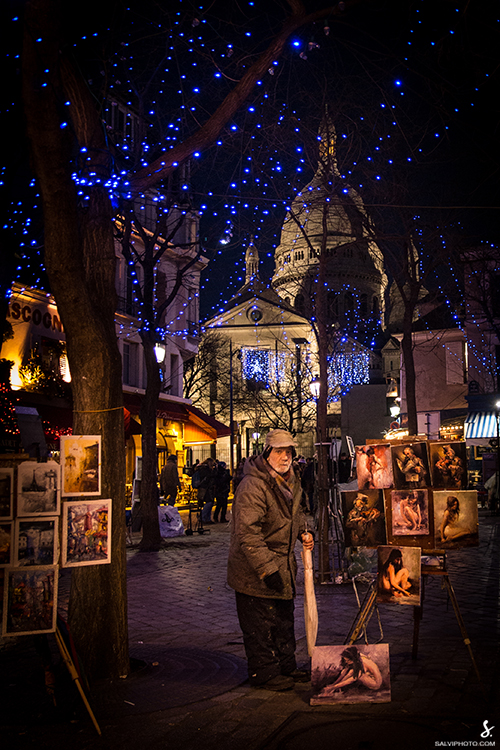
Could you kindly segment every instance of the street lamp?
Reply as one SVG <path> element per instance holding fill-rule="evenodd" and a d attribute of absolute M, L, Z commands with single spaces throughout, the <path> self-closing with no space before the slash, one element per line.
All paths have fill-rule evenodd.
<path fill-rule="evenodd" d="M 154 350 L 157 363 L 160 364 L 164 362 L 166 351 L 166 347 L 164 342 L 160 341 L 155 343 Z"/>
<path fill-rule="evenodd" d="M 257 455 L 258 451 L 258 441 L 260 437 L 260 433 L 257 431 L 256 431 L 252 433 L 252 437 L 255 443 L 254 451 Z"/>
<path fill-rule="evenodd" d="M 314 376 L 310 383 L 310 390 L 313 397 L 316 401 L 319 399 L 320 391 L 320 384 L 321 386 L 320 380 L 317 375 L 315 376 Z"/>

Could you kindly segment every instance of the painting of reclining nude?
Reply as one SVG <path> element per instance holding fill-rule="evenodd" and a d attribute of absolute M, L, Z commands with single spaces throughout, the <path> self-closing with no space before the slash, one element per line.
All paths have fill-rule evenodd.
<path fill-rule="evenodd" d="M 436 546 L 445 549 L 455 549 L 470 546 L 477 546 L 479 542 L 478 533 L 478 518 L 477 491 L 434 491 L 434 510 L 435 540 Z"/>
<path fill-rule="evenodd" d="M 387 543 L 385 524 L 383 490 L 367 490 L 363 492 L 342 492 L 345 547 L 356 547 L 360 546 L 373 547 Z"/>
<path fill-rule="evenodd" d="M 391 697 L 389 661 L 389 644 L 367 645 L 320 646 L 315 648 L 312 657 L 312 671 L 311 678 L 313 693 L 309 705 L 320 705 L 369 702 L 373 703 L 390 702 Z"/>
<path fill-rule="evenodd" d="M 378 555 L 377 601 L 383 603 L 393 603 L 420 606 L 421 554 L 421 547 L 406 547 L 378 546 Z"/>
<path fill-rule="evenodd" d="M 407 536 L 420 535 L 424 536 L 430 534 L 429 521 L 429 499 L 427 490 L 415 490 L 407 491 L 391 491 L 392 525 L 392 532 L 393 536 Z"/>

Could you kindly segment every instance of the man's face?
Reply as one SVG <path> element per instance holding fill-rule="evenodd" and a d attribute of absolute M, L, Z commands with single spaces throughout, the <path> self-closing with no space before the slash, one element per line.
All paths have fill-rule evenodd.
<path fill-rule="evenodd" d="M 285 447 L 283 448 L 272 448 L 268 458 L 268 462 L 274 470 L 280 474 L 284 474 L 288 472 L 291 466 L 293 449 L 290 447 Z"/>

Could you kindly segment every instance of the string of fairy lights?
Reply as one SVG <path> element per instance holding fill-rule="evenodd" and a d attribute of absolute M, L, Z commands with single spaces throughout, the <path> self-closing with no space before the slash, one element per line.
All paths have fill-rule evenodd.
<path fill-rule="evenodd" d="M 191 310 L 201 302 L 205 319 L 221 313 L 229 297 L 245 282 L 243 247 L 251 233 L 259 245 L 265 271 L 270 269 L 280 243 L 282 222 L 298 193 L 314 174 L 318 135 L 311 136 L 322 114 L 320 104 L 311 112 L 311 96 L 300 106 L 304 80 L 312 86 L 329 55 L 336 64 L 344 53 L 353 64 L 366 65 L 370 53 L 376 53 L 372 96 L 355 104 L 349 117 L 339 113 L 338 152 L 347 154 L 335 177 L 341 197 L 354 189 L 371 197 L 403 169 L 417 168 L 435 155 L 464 111 L 477 108 L 493 80 L 493 68 L 475 71 L 460 89 L 451 87 L 446 92 L 449 115 L 429 118 L 429 126 L 414 140 L 405 137 L 405 128 L 422 101 L 414 66 L 422 76 L 439 69 L 443 52 L 456 50 L 467 21 L 467 3 L 446 4 L 438 12 L 426 0 L 412 4 L 394 47 L 393 62 L 382 69 L 384 41 L 377 45 L 363 27 L 361 41 L 353 46 L 355 19 L 340 27 L 330 18 L 291 37 L 282 59 L 273 61 L 248 100 L 227 125 L 210 149 L 193 153 L 193 175 L 179 182 L 179 191 L 197 205 L 202 244 L 210 259 L 198 293 L 196 284 L 184 294 L 160 335 L 186 341 L 193 332 Z M 251 55 L 261 42 L 266 5 L 256 0 L 232 9 L 226 23 L 215 22 L 208 4 L 170 3 L 169 14 L 160 12 L 146 24 L 132 2 L 116 40 L 116 48 L 105 74 L 109 77 L 108 98 L 103 105 L 103 122 L 123 118 L 110 132 L 120 148 L 120 158 L 105 177 L 93 168 L 93 156 L 82 148 L 75 165 L 73 177 L 82 205 L 88 200 L 95 185 L 106 184 L 115 206 L 123 199 L 135 199 L 144 213 L 151 202 L 162 205 L 163 193 L 133 194 L 133 170 L 146 167 L 158 156 L 186 138 L 213 110 L 213 102 L 218 102 L 250 64 L 244 55 Z M 40 202 L 35 181 L 31 181 L 25 203 L 12 203 L 9 221 L 20 237 L 16 280 L 43 289 L 43 241 L 33 234 Z M 347 280 L 336 292 L 352 298 L 351 334 L 374 347 L 378 318 L 361 332 L 359 312 L 364 301 L 357 287 Z M 338 363 L 340 382 L 367 382 L 367 352 Z M 423 265 L 427 256 L 426 235 L 415 217 L 415 238 L 419 240 L 419 262 Z M 87 50 L 104 31 L 89 33 L 73 42 L 76 50 Z M 136 335 L 137 323 L 122 322 L 119 335 L 126 338 Z M 129 268 L 133 287 L 139 287 L 142 280 L 135 264 Z M 143 112 L 144 132 L 138 149 L 139 111 Z M 140 304 L 136 312 L 139 325 L 145 324 Z M 70 119 L 61 116 L 61 128 L 71 128 Z M 298 230 L 291 254 L 301 235 Z M 265 23 L 266 34 L 273 19 Z M 14 16 L 13 25 L 22 21 Z M 72 102 L 64 103 L 67 112 Z"/>

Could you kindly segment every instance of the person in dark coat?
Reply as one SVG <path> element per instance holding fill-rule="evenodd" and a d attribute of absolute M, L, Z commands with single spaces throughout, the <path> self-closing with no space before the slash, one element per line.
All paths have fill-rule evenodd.
<path fill-rule="evenodd" d="M 292 468 L 292 460 L 296 443 L 288 431 L 277 429 L 267 433 L 263 454 L 247 459 L 243 478 L 237 488 L 232 508 L 231 538 L 228 563 L 228 585 L 235 589 L 238 618 L 243 634 L 250 685 L 278 691 L 291 689 L 296 681 L 306 681 L 310 678 L 307 672 L 297 669 L 295 653 L 294 618 L 294 602 L 297 566 L 294 551 L 296 541 L 300 539 L 305 549 L 311 550 L 314 545 L 313 537 L 308 531 L 301 501 L 302 487 Z"/>
<path fill-rule="evenodd" d="M 171 506 L 175 505 L 178 489 L 180 489 L 181 485 L 178 472 L 177 459 L 176 455 L 171 455 L 169 456 L 165 465 L 161 470 L 160 479 L 160 487 L 161 493 L 164 497 L 166 503 Z"/>
<path fill-rule="evenodd" d="M 231 476 L 225 462 L 219 462 L 217 468 L 215 479 L 215 507 L 213 519 L 214 523 L 218 523 L 220 514 L 220 523 L 226 523 L 226 516 L 229 492 L 230 490 Z"/>
<path fill-rule="evenodd" d="M 200 482 L 198 490 L 198 505 L 202 508 L 201 517 L 204 524 L 212 524 L 211 516 L 215 495 L 215 480 L 217 468 L 215 459 L 208 458 L 200 464 L 197 470 L 200 475 Z"/>

